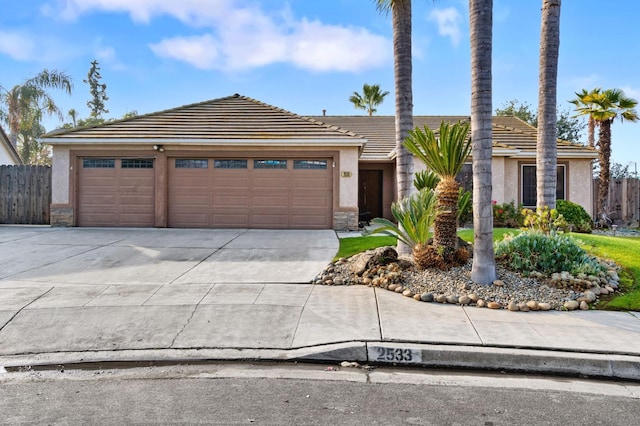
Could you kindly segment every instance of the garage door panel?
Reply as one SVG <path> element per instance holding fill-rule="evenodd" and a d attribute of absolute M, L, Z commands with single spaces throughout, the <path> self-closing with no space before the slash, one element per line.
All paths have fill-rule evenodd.
<path fill-rule="evenodd" d="M 152 159 L 134 160 L 138 163 L 146 163 L 147 168 L 122 168 L 120 163 L 126 160 L 85 158 L 79 160 L 78 192 L 77 203 L 79 226 L 153 226 L 155 205 L 154 192 L 155 177 Z"/>
<path fill-rule="evenodd" d="M 216 224 L 215 226 L 226 227 L 245 227 L 249 222 L 249 214 L 237 214 L 237 212 L 233 211 L 226 213 L 223 211 L 221 212 L 217 212 L 211 215 L 211 223 Z"/>
<path fill-rule="evenodd" d="M 332 220 L 332 170 L 327 168 L 328 160 L 318 160 L 325 167 L 320 170 L 302 170 L 294 169 L 294 160 L 286 159 L 269 160 L 265 159 L 255 163 L 253 158 L 241 159 L 204 158 L 196 160 L 201 164 L 207 164 L 208 168 L 192 169 L 177 169 L 173 160 L 169 159 L 169 226 L 189 226 L 189 220 L 194 227 L 206 226 L 211 227 L 298 228 L 330 228 Z M 285 160 L 287 169 L 277 168 L 282 166 Z M 265 168 L 254 168 L 255 164 Z"/>
<path fill-rule="evenodd" d="M 214 205 L 216 206 L 216 210 L 221 207 L 225 207 L 235 209 L 243 207 L 248 209 L 250 205 L 250 200 L 248 196 L 236 195 L 214 195 L 213 198 Z"/>

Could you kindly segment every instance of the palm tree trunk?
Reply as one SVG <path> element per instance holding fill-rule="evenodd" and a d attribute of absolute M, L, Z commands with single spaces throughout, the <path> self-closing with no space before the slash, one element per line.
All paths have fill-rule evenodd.
<path fill-rule="evenodd" d="M 458 245 L 457 230 L 457 208 L 459 189 L 459 184 L 453 179 L 449 180 L 442 180 L 436 187 L 438 211 L 437 212 L 434 225 L 433 244 L 435 247 L 443 250 L 441 254 L 446 263 L 450 261 Z"/>
<path fill-rule="evenodd" d="M 558 56 L 560 39 L 559 35 L 560 27 L 560 10 L 561 0 L 542 0 L 542 19 L 540 43 L 539 84 L 536 163 L 537 185 L 537 207 L 542 208 L 546 206 L 550 208 L 555 208 L 556 195 L 557 167 L 557 117 L 556 104 Z"/>
<path fill-rule="evenodd" d="M 413 157 L 405 148 L 403 142 L 413 128 L 412 70 L 412 42 L 411 38 L 412 26 L 412 19 L 411 0 L 396 0 L 392 9 L 393 38 L 394 54 L 395 96 L 396 151 L 397 197 L 400 199 L 411 194 L 413 177 Z"/>
<path fill-rule="evenodd" d="M 413 127 L 412 70 L 412 41 L 411 37 L 412 29 L 412 17 L 411 0 L 397 0 L 393 3 L 392 10 L 393 42 L 394 50 L 395 107 L 396 151 L 396 167 L 397 199 L 401 199 L 411 194 L 413 185 L 413 157 L 404 146 L 404 141 Z M 411 248 L 399 242 L 397 249 L 400 254 L 407 254 L 411 253 Z"/>
<path fill-rule="evenodd" d="M 471 274 L 471 278 L 474 283 L 485 285 L 490 285 L 496 278 L 496 267 L 493 246 L 493 223 L 491 197 L 492 193 L 492 61 L 492 18 L 493 0 L 469 0 L 471 51 L 471 126 L 473 173 L 473 213 L 474 229 L 473 262 Z"/>
<path fill-rule="evenodd" d="M 595 131 L 596 123 L 593 117 L 589 116 L 588 121 L 588 146 L 593 148 L 594 146 L 595 148 Z"/>
<path fill-rule="evenodd" d="M 597 211 L 601 213 L 609 214 L 608 198 L 610 181 L 610 166 L 611 144 L 611 126 L 612 120 L 608 119 L 600 122 L 599 135 L 599 165 L 600 169 L 599 174 L 598 200 Z"/>

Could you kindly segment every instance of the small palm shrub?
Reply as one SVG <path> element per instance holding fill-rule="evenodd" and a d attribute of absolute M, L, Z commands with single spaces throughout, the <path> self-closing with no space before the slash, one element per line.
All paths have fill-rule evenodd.
<path fill-rule="evenodd" d="M 575 232 L 586 233 L 591 233 L 592 229 L 592 218 L 583 207 L 578 204 L 565 200 L 556 200 L 556 209 L 565 219 Z"/>
<path fill-rule="evenodd" d="M 496 257 L 511 269 L 522 272 L 526 276 L 535 271 L 546 275 L 566 271 L 574 275 L 582 273 L 588 275 L 596 275 L 600 272 L 605 271 L 605 267 L 601 265 L 591 257 L 569 236 L 554 232 L 545 233 L 541 230 L 527 230 L 515 236 L 510 234 L 501 241 L 495 243 L 494 248 Z"/>
<path fill-rule="evenodd" d="M 457 220 L 458 226 L 468 222 L 472 219 L 472 193 L 460 187 L 458 192 L 457 215 Z M 423 171 L 416 172 L 414 176 L 414 185 L 416 189 L 420 191 L 424 189 L 433 189 L 434 191 L 440 180 L 437 174 L 432 171 L 426 170 L 421 170 Z"/>
<path fill-rule="evenodd" d="M 383 218 L 375 218 L 371 222 L 379 227 L 366 232 L 365 235 L 380 233 L 396 237 L 399 240 L 413 249 L 413 255 L 416 263 L 421 264 L 417 261 L 424 255 L 424 251 L 431 236 L 431 229 L 435 221 L 437 206 L 437 199 L 434 190 L 423 189 L 417 193 L 393 203 L 391 207 L 392 212 L 397 224 Z"/>

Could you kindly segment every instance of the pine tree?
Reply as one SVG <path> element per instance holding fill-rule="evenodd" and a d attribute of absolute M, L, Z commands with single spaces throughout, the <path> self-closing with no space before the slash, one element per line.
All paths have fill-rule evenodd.
<path fill-rule="evenodd" d="M 102 118 L 102 115 L 109 112 L 106 108 L 105 103 L 109 98 L 106 93 L 106 84 L 99 82 L 102 78 L 97 60 L 93 60 L 91 63 L 91 67 L 87 75 L 87 79 L 83 80 L 83 82 L 89 84 L 90 88 L 91 100 L 87 101 L 87 105 L 90 110 L 90 117 L 96 119 Z"/>

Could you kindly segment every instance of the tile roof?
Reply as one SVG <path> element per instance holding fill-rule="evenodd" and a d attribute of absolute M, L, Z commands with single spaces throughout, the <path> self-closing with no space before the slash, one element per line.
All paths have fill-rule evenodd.
<path fill-rule="evenodd" d="M 208 143 L 224 141 L 230 144 L 253 141 L 291 143 L 311 143 L 363 145 L 366 141 L 359 135 L 332 125 L 319 122 L 261 102 L 254 99 L 235 94 L 231 96 L 183 106 L 163 111 L 147 114 L 90 127 L 56 130 L 43 136 L 42 141 L 48 143 L 123 143 L 159 141 L 182 143 Z"/>
<path fill-rule="evenodd" d="M 337 126 L 341 128 L 350 130 L 365 137 L 368 141 L 361 155 L 361 160 L 388 160 L 395 147 L 395 116 L 312 116 L 313 119 Z M 518 118 L 511 116 L 493 116 L 493 137 L 494 155 L 510 156 L 527 158 L 535 157 L 537 136 L 536 129 Z M 593 158 L 597 157 L 597 151 L 582 145 L 558 140 L 558 157 Z M 413 116 L 414 127 L 420 127 L 427 126 L 432 129 L 438 129 L 442 120 L 450 122 L 467 121 L 471 118 L 467 116 Z"/>

